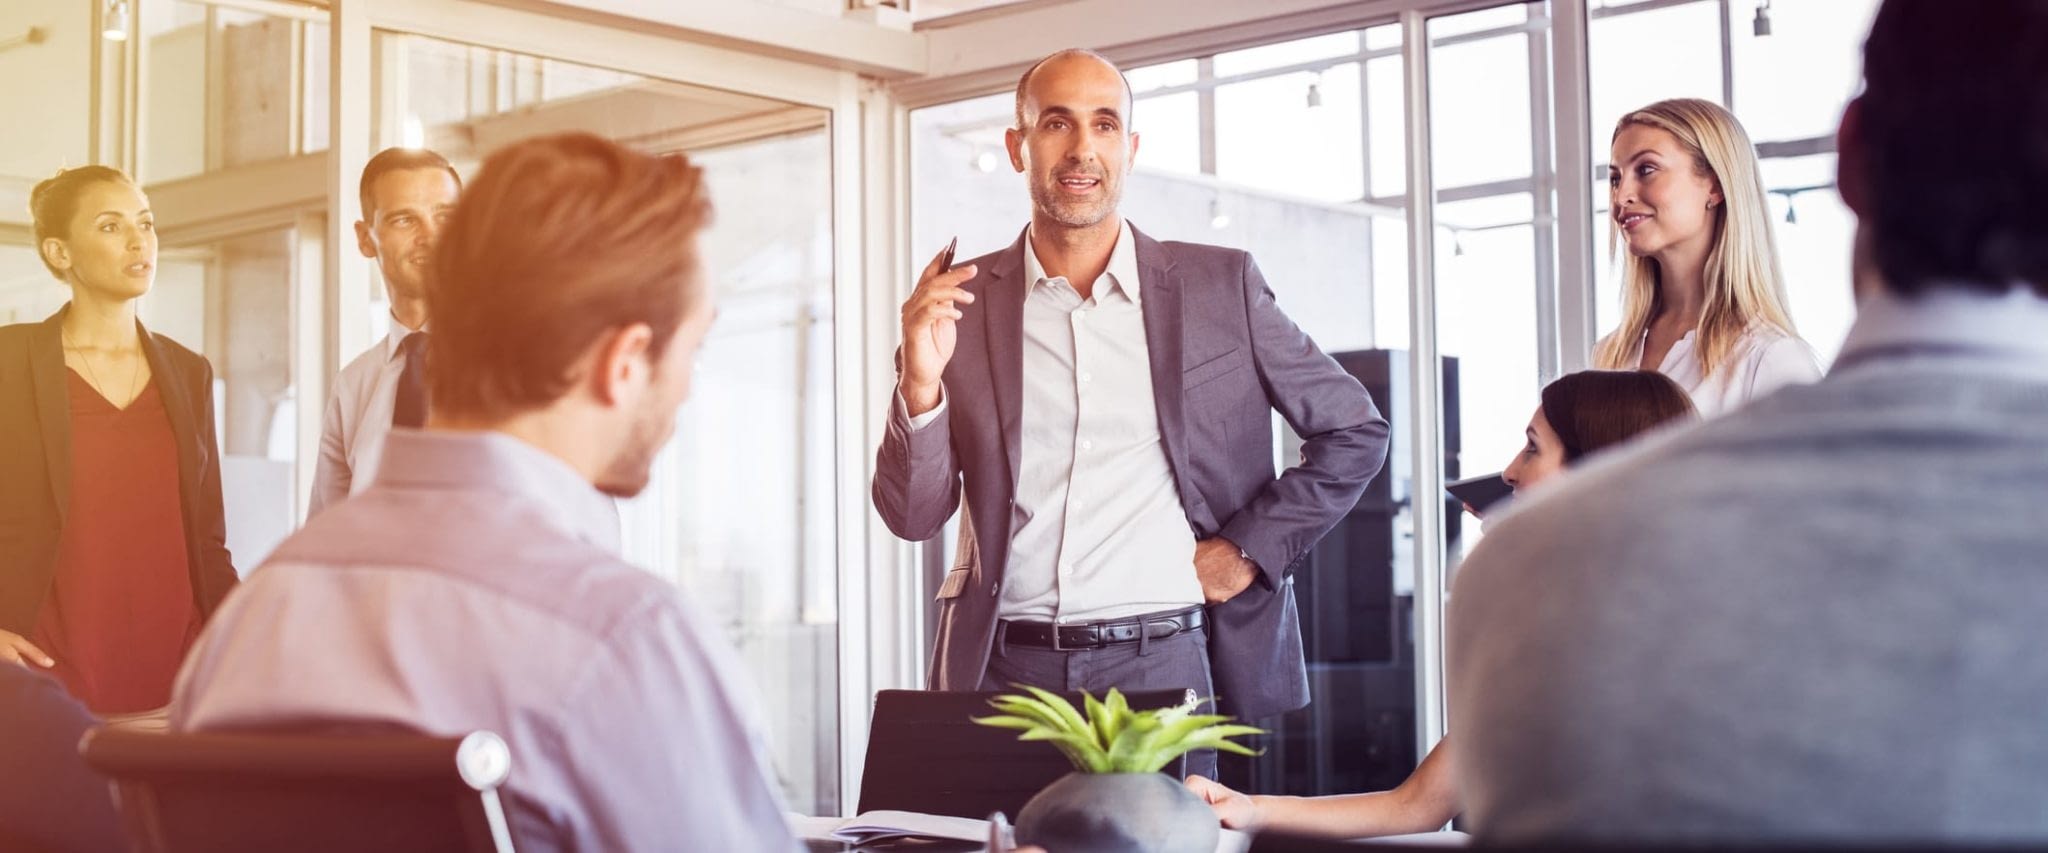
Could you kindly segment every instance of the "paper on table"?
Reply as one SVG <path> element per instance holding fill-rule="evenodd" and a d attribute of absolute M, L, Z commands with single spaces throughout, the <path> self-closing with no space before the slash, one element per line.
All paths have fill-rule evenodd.
<path fill-rule="evenodd" d="M 911 837 L 939 838 L 981 842 L 988 838 L 989 824 L 984 820 L 901 811 L 874 811 L 861 814 L 842 823 L 831 833 L 835 839 L 855 844 L 866 844 L 888 839 Z"/>
<path fill-rule="evenodd" d="M 1399 845 L 1411 847 L 1436 847 L 1459 848 L 1472 846 L 1471 836 L 1459 830 L 1445 830 L 1433 832 L 1381 837 L 1357 840 L 1351 843 L 1365 845 L 1381 844 L 1386 845 Z"/>
<path fill-rule="evenodd" d="M 884 839 L 909 837 L 913 835 L 983 842 L 987 836 L 988 821 L 899 811 L 875 811 L 851 818 L 813 817 L 793 814 L 789 815 L 792 827 L 800 838 L 862 844 Z M 1249 848 L 1251 838 L 1248 834 L 1224 828 L 1220 834 L 1216 853 L 1245 853 Z M 865 831 L 883 833 L 853 837 L 842 833 Z"/>

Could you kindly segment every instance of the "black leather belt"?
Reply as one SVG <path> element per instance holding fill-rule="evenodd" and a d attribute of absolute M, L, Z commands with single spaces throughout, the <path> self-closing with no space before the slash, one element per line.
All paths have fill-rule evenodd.
<path fill-rule="evenodd" d="M 1137 642 L 1141 639 L 1157 640 L 1204 628 L 1205 622 L 1204 608 L 1197 606 L 1184 609 L 1088 623 L 1056 625 L 1051 623 L 1004 620 L 999 627 L 1006 643 L 1065 651 L 1091 649 L 1117 644 Z"/>

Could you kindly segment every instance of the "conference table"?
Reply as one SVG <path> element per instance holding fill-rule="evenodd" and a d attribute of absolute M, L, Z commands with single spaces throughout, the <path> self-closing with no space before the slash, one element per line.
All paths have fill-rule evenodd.
<path fill-rule="evenodd" d="M 848 820 L 840 817 L 815 817 L 790 815 L 792 829 L 812 853 L 983 853 L 989 850 L 983 842 L 928 839 L 903 839 L 862 846 L 834 840 L 832 832 Z M 1470 846 L 1471 840 L 1467 834 L 1454 830 L 1349 841 L 1367 850 L 1375 846 L 1398 845 L 1406 848 L 1425 847 L 1462 848 Z M 1248 853 L 1252 840 L 1249 834 L 1226 829 L 1221 831 L 1216 853 Z"/>
<path fill-rule="evenodd" d="M 846 822 L 847 818 L 791 816 L 791 821 L 793 831 L 812 853 L 840 853 L 844 851 L 887 853 L 986 853 L 988 848 L 983 842 L 934 839 L 901 839 L 866 845 L 856 845 L 834 840 L 832 832 Z M 1226 829 L 1222 831 L 1215 853 L 1247 853 L 1250 845 L 1250 835 Z"/>

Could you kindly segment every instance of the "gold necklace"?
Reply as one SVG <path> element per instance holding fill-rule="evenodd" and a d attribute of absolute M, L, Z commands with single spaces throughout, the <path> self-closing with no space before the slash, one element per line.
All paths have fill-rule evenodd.
<path fill-rule="evenodd" d="M 66 348 L 79 356 L 81 363 L 85 365 L 92 386 L 106 399 L 106 386 L 98 379 L 95 371 L 84 351 L 70 342 L 67 333 L 60 328 L 60 340 Z M 130 405 L 135 400 L 137 386 L 139 382 L 140 366 L 138 363 L 131 371 L 131 382 L 126 399 Z M 115 409 L 125 411 L 126 405 L 116 405 Z"/>

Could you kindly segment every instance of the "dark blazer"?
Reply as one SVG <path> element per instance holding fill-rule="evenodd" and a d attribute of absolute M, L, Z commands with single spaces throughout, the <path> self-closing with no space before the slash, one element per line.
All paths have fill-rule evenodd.
<path fill-rule="evenodd" d="M 1320 350 L 1280 309 L 1249 253 L 1220 247 L 1155 241 L 1133 228 L 1140 290 L 1160 431 L 1189 525 L 1197 539 L 1220 535 L 1238 544 L 1256 560 L 1264 577 L 1232 600 L 1209 609 L 1211 662 L 1219 703 L 1227 713 L 1255 719 L 1301 707 L 1310 699 L 1290 570 L 1356 502 L 1387 456 L 1387 425 L 1363 387 Z M 876 508 L 894 533 L 910 541 L 935 537 L 966 495 L 961 554 L 940 592 L 943 603 L 929 681 L 936 690 L 976 690 L 988 662 L 1008 552 L 1020 446 L 1025 246 L 1022 235 L 1010 248 L 972 261 L 982 271 L 964 286 L 978 298 L 962 309 L 955 353 L 944 373 L 946 411 L 927 428 L 911 434 L 901 409 L 892 405 L 872 487 Z M 1305 440 L 1301 463 L 1275 478 L 1269 413 L 1277 410 Z"/>
<path fill-rule="evenodd" d="M 72 460 L 67 379 L 59 324 L 69 306 L 41 323 L 0 326 L 0 628 L 28 637 L 51 587 L 71 492 Z M 180 490 L 188 564 L 195 599 L 202 615 L 209 615 L 238 580 L 226 546 L 222 488 L 212 405 L 212 370 L 206 359 L 164 336 L 148 332 L 139 325 L 141 345 L 166 408 L 178 451 Z"/>

